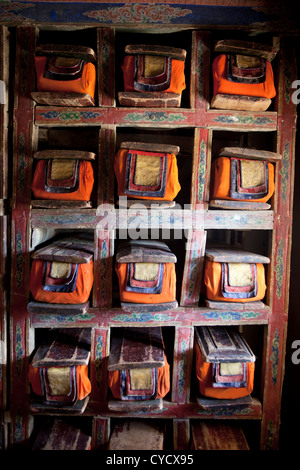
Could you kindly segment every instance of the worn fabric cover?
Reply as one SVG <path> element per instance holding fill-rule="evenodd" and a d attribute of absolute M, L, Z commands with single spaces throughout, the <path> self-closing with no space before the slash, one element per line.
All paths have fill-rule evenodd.
<path fill-rule="evenodd" d="M 77 93 L 89 94 L 94 99 L 96 80 L 96 70 L 95 65 L 90 62 L 81 61 L 76 60 L 79 64 L 78 67 L 63 67 L 58 62 L 57 58 L 53 57 L 49 58 L 45 56 L 35 56 L 35 63 L 37 82 L 37 91 L 54 92 Z M 68 79 L 67 76 L 68 71 L 73 69 L 76 69 L 72 79 Z M 62 65 L 63 61 L 67 65 L 67 58 L 59 58 Z M 53 60 L 56 59 L 56 67 Z"/>
<path fill-rule="evenodd" d="M 219 54 L 214 60 L 212 64 L 213 84 L 213 94 L 229 94 L 261 97 L 270 99 L 276 96 L 276 92 L 274 82 L 273 71 L 271 63 L 269 61 L 265 61 L 265 80 L 260 83 L 241 83 L 228 79 L 227 75 L 228 71 L 227 54 Z"/>
<path fill-rule="evenodd" d="M 114 169 L 118 185 L 118 196 L 126 196 L 130 198 L 157 200 L 163 200 L 172 201 L 176 196 L 181 188 L 178 177 L 178 173 L 177 160 L 175 154 L 150 152 L 126 149 L 120 149 L 117 153 L 114 160 Z M 155 161 L 156 157 L 162 168 L 158 177 L 157 175 Z M 147 165 L 153 178 L 146 181 Z"/>
<path fill-rule="evenodd" d="M 165 397 L 170 389 L 170 367 L 168 363 L 166 355 L 165 356 L 165 362 L 164 366 L 154 369 L 150 369 L 151 373 L 156 374 L 156 379 L 157 383 L 155 389 L 151 391 L 149 385 L 144 389 L 142 388 L 133 390 L 132 392 L 126 388 L 128 392 L 124 394 L 124 388 L 128 387 L 130 370 L 123 370 L 109 371 L 108 376 L 108 385 L 114 397 L 114 398 L 124 400 L 141 400 L 161 398 Z M 135 374 L 139 373 L 141 375 L 142 370 L 146 371 L 148 369 L 140 369 Z M 125 376 L 125 387 L 122 383 L 122 376 Z M 142 383 L 141 378 L 139 383 Z"/>
<path fill-rule="evenodd" d="M 162 283 L 158 292 L 157 293 L 156 286 L 147 288 L 147 286 L 138 286 L 134 289 L 132 285 L 128 287 L 128 280 L 130 273 L 128 263 L 116 263 L 116 272 L 118 277 L 120 297 L 121 302 L 139 303 L 150 304 L 157 303 L 172 302 L 175 300 L 176 292 L 176 280 L 175 263 L 162 263 L 163 268 Z"/>
<path fill-rule="evenodd" d="M 157 75 L 153 75 L 150 71 L 148 76 L 151 80 L 145 80 L 146 75 L 139 74 L 140 68 L 138 61 L 145 61 L 144 56 L 148 61 L 150 56 L 136 55 L 126 55 L 123 62 L 122 66 L 124 85 L 124 92 L 134 92 L 138 91 L 145 92 L 149 92 L 154 91 L 181 94 L 186 87 L 184 70 L 185 66 L 185 62 L 181 60 L 166 58 L 170 63 L 170 76 L 165 77 L 165 73 L 158 70 Z M 157 86 L 155 86 L 155 77 L 157 80 Z M 157 62 L 157 59 L 154 55 L 155 59 Z"/>
<path fill-rule="evenodd" d="M 264 162 L 257 160 L 238 159 L 227 157 L 218 157 L 212 162 L 211 195 L 211 199 L 233 200 L 259 202 L 266 203 L 274 193 L 275 187 L 274 165 L 269 162 Z M 253 176 L 253 185 L 258 184 L 257 174 L 258 172 L 254 169 L 260 164 L 265 164 L 267 167 L 267 177 L 266 188 L 262 188 L 262 186 L 253 186 L 247 189 L 238 186 L 239 181 L 238 180 L 240 169 L 245 165 L 250 165 L 254 167 Z M 233 171 L 233 166 L 234 162 L 237 167 L 237 170 Z M 235 193 L 232 192 L 232 185 L 235 184 Z M 251 177 L 247 179 L 250 181 Z"/>
<path fill-rule="evenodd" d="M 49 303 L 76 304 L 87 302 L 93 285 L 93 261 L 86 263 L 80 263 L 76 264 L 76 277 L 61 278 L 61 279 L 52 277 L 49 272 L 49 267 L 52 263 L 39 259 L 35 259 L 32 263 L 30 275 L 29 287 L 34 300 Z M 48 281 L 49 278 L 52 278 L 52 282 Z"/>
<path fill-rule="evenodd" d="M 266 290 L 265 273 L 263 264 L 259 263 L 255 264 L 255 284 L 250 283 L 243 286 L 228 286 L 228 277 L 224 277 L 225 270 L 224 269 L 224 265 L 229 265 L 233 263 L 222 263 L 206 260 L 204 273 L 205 295 L 207 299 L 215 301 L 244 302 L 248 302 L 260 300 L 264 298 Z"/>
<path fill-rule="evenodd" d="M 76 160 L 78 165 L 78 180 L 77 185 L 70 181 L 72 178 L 66 180 L 60 180 L 58 177 L 58 171 L 56 171 L 56 179 L 53 178 L 53 171 L 51 174 L 51 181 L 49 186 L 48 166 L 57 170 L 58 165 L 54 166 L 61 159 L 46 160 L 42 159 L 37 161 L 36 167 L 34 173 L 31 188 L 35 198 L 38 199 L 65 200 L 72 200 L 89 201 L 90 199 L 94 183 L 94 175 L 92 163 L 90 161 L 82 160 Z"/>
<path fill-rule="evenodd" d="M 87 396 L 91 391 L 91 384 L 90 380 L 88 376 L 88 365 L 77 365 L 76 368 L 77 397 L 78 400 L 81 400 Z M 32 389 L 35 394 L 40 396 L 44 396 L 42 388 L 41 380 L 40 375 L 40 367 L 34 367 L 29 363 L 29 374 L 28 372 L 29 379 Z"/>
<path fill-rule="evenodd" d="M 201 395 L 212 398 L 223 399 L 232 399 L 241 398 L 251 394 L 253 390 L 255 362 L 246 362 L 246 385 L 241 387 L 230 386 L 216 387 L 213 383 L 213 373 L 214 363 L 205 362 L 203 358 L 197 342 L 196 342 L 195 346 L 196 366 L 195 364 L 196 374 L 198 381 L 198 385 Z"/>

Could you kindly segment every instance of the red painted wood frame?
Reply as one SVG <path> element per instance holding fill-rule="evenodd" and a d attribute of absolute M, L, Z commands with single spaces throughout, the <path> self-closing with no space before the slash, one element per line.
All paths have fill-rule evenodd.
<path fill-rule="evenodd" d="M 27 375 L 28 359 L 32 349 L 31 340 L 34 328 L 77 326 L 92 328 L 91 378 L 93 390 L 86 414 L 92 416 L 97 415 L 93 422 L 93 448 L 103 448 L 109 436 L 109 418 L 128 415 L 107 410 L 106 364 L 109 348 L 109 332 L 111 326 L 173 326 L 175 330 L 171 402 L 165 402 L 162 413 L 148 413 L 152 417 L 174 418 L 174 437 L 183 426 L 188 437 L 188 419 L 203 418 L 216 419 L 217 413 L 210 411 L 200 411 L 196 404 L 190 401 L 190 383 L 193 345 L 193 326 L 202 324 L 263 325 L 265 332 L 264 364 L 261 381 L 263 409 L 260 402 L 255 400 L 242 415 L 243 419 L 261 419 L 261 448 L 276 448 L 278 443 L 279 416 L 288 303 L 288 271 L 283 268 L 289 265 L 292 218 L 292 188 L 294 161 L 295 127 L 295 108 L 291 99 L 291 84 L 296 77 L 292 39 L 283 38 L 281 42 L 279 84 L 275 111 L 260 113 L 210 110 L 208 85 L 210 46 L 209 32 L 194 31 L 192 37 L 192 52 L 190 109 L 166 110 L 161 113 L 154 109 L 115 108 L 114 80 L 103 83 L 99 89 L 99 108 L 57 108 L 41 106 L 34 108 L 30 96 L 34 82 L 33 62 L 36 33 L 35 27 L 17 27 L 16 80 L 14 111 L 14 159 L 12 222 L 11 331 L 11 443 L 25 443 L 29 438 L 28 382 Z M 190 232 L 179 309 L 163 314 L 152 314 L 145 320 L 142 314 L 128 315 L 118 308 L 111 308 L 112 290 L 111 282 L 113 251 L 113 234 L 111 229 L 99 228 L 96 210 L 80 212 L 69 218 L 63 212 L 30 210 L 30 187 L 32 154 L 35 148 L 37 126 L 99 126 L 98 185 L 97 204 L 107 204 L 108 212 L 113 206 L 112 156 L 115 150 L 117 126 L 158 126 L 163 129 L 170 127 L 175 123 L 180 127 L 195 127 L 191 199 L 192 211 L 203 210 L 203 226 Z M 29 250 L 28 245 L 31 226 L 70 228 L 93 228 L 95 235 L 95 282 L 93 292 L 93 304 L 88 313 L 78 318 L 67 316 L 62 320 L 58 315 L 33 315 L 29 318 L 26 307 L 28 299 Z M 210 153 L 213 130 L 277 132 L 277 150 L 283 157 L 277 168 L 277 194 L 273 210 L 266 214 L 246 214 L 250 223 L 240 220 L 236 223 L 237 212 L 207 211 L 209 196 Z M 197 306 L 206 237 L 205 231 L 211 228 L 229 228 L 242 230 L 259 228 L 272 230 L 272 260 L 269 276 L 269 294 L 266 308 L 256 309 L 215 311 Z M 100 60 L 98 69 L 110 74 L 114 66 L 106 57 L 114 57 L 114 30 L 102 27 L 98 33 Z M 176 436 L 174 446 L 179 449 L 186 445 Z M 229 414 L 231 419 L 240 419 L 240 413 Z M 257 224 L 262 218 L 267 225 Z M 225 413 L 221 419 L 229 418 Z"/>

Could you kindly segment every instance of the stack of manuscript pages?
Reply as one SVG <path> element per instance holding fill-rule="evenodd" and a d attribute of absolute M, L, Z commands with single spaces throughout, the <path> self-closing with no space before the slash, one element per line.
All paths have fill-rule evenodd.
<path fill-rule="evenodd" d="M 33 299 L 28 305 L 28 312 L 47 313 L 83 313 L 87 311 L 89 307 L 89 298 L 93 285 L 94 274 L 93 271 L 93 264 L 94 242 L 93 237 L 86 233 L 82 234 L 78 233 L 73 237 L 68 236 L 58 239 L 47 245 L 33 252 L 31 256 L 33 260 L 31 266 L 29 286 Z"/>
<path fill-rule="evenodd" d="M 212 327 L 199 327 L 195 328 L 195 365 L 199 391 L 201 395 L 199 403 L 205 405 L 212 405 L 214 401 L 223 400 L 224 405 L 229 403 L 233 405 L 252 402 L 250 395 L 253 390 L 254 381 L 255 357 L 249 346 L 239 332 L 233 327 L 224 327 L 220 326 Z"/>
<path fill-rule="evenodd" d="M 203 421 L 191 420 L 192 443 L 191 450 L 250 450 L 244 434 L 242 430 L 237 423 L 231 423 L 229 424 L 215 420 Z"/>
<path fill-rule="evenodd" d="M 95 106 L 94 98 L 96 83 L 96 56 L 92 48 L 81 46 L 51 44 L 37 46 L 35 56 L 35 65 L 36 73 L 37 91 L 31 94 L 32 99 L 39 104 L 66 106 Z"/>
<path fill-rule="evenodd" d="M 275 186 L 275 171 L 274 164 L 281 159 L 281 155 L 273 152 L 253 149 L 233 147 L 227 147 L 221 149 L 212 163 L 211 170 L 210 207 L 224 209 L 247 210 L 263 210 L 270 209 L 271 205 L 267 203 L 274 194 Z"/>
<path fill-rule="evenodd" d="M 95 154 L 91 152 L 80 151 L 76 150 L 43 150 L 35 153 L 34 156 L 36 162 L 31 187 L 35 199 L 31 203 L 33 207 L 54 208 L 87 208 L 91 207 L 90 200 L 94 183 L 94 174 L 92 162 L 95 158 Z"/>
<path fill-rule="evenodd" d="M 214 51 L 218 54 L 213 61 L 212 67 L 213 81 L 213 98 L 211 104 L 211 108 L 259 111 L 264 111 L 268 109 L 271 103 L 271 99 L 275 97 L 276 93 L 271 62 L 277 54 L 277 48 L 259 43 L 233 40 L 223 40 L 216 43 Z"/>
<path fill-rule="evenodd" d="M 114 169 L 118 185 L 119 205 L 122 205 L 122 199 L 127 198 L 136 202 L 140 199 L 143 204 L 151 206 L 157 201 L 164 203 L 158 206 L 161 208 L 175 206 L 173 200 L 177 195 L 181 188 L 178 177 L 178 169 L 176 156 L 181 148 L 176 146 L 153 143 L 131 142 L 122 142 L 114 160 Z M 125 204 L 128 205 L 127 199 Z"/>
<path fill-rule="evenodd" d="M 167 107 L 179 107 L 181 103 L 181 98 L 182 92 L 186 87 L 184 70 L 185 66 L 186 51 L 182 49 L 167 46 L 149 45 L 127 45 L 125 48 L 125 57 L 122 66 L 124 85 L 124 91 L 117 94 L 121 105 L 128 106 L 158 107 L 162 108 Z"/>
<path fill-rule="evenodd" d="M 91 437 L 87 433 L 83 431 L 69 420 L 56 419 L 52 420 L 48 419 L 43 424 L 34 443 L 32 450 L 43 450 L 47 451 L 52 450 L 62 450 L 66 451 L 81 450 L 91 450 Z"/>
<path fill-rule="evenodd" d="M 168 310 L 177 308 L 178 304 L 176 300 L 176 277 L 175 264 L 178 260 L 165 243 L 151 240 L 131 240 L 123 243 L 120 243 L 116 257 L 116 264 L 115 268 L 118 277 L 121 305 L 124 310 L 134 312 L 151 312 Z"/>
<path fill-rule="evenodd" d="M 264 264 L 268 264 L 271 260 L 267 257 L 246 251 L 233 248 L 223 248 L 214 247 L 210 248 L 206 248 L 205 257 L 204 280 L 204 288 L 205 304 L 212 308 L 228 308 L 228 304 L 235 305 L 235 308 L 243 308 L 244 303 L 252 302 L 252 306 L 261 307 L 265 305 L 260 301 L 264 298 L 266 290 L 266 285 Z"/>
<path fill-rule="evenodd" d="M 82 329 L 71 328 L 58 330 L 55 337 L 46 341 L 39 346 L 29 366 L 29 378 L 33 391 L 37 398 L 31 405 L 32 409 L 40 410 L 42 409 L 63 412 L 70 412 L 82 413 L 86 407 L 91 389 L 91 384 L 88 375 L 88 366 L 90 357 L 91 335 L 90 330 L 86 328 Z"/>
<path fill-rule="evenodd" d="M 108 385 L 115 400 L 110 400 L 108 404 L 109 409 L 121 411 L 132 411 L 157 410 L 162 409 L 163 404 L 162 399 L 170 391 L 170 369 L 164 349 L 161 327 L 145 328 L 132 328 L 118 329 L 112 339 L 109 359 L 108 364 Z"/>
<path fill-rule="evenodd" d="M 164 431 L 163 426 L 148 422 L 151 420 L 127 420 L 116 424 L 110 438 L 107 449 L 110 450 L 164 450 Z"/>

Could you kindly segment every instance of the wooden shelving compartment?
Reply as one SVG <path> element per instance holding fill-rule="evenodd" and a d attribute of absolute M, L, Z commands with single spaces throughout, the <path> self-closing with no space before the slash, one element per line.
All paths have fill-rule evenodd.
<path fill-rule="evenodd" d="M 119 32 L 115 27 L 84 28 L 81 34 L 61 30 L 56 37 L 57 43 L 81 40 L 97 51 L 97 94 L 94 107 L 56 107 L 36 104 L 30 97 L 35 85 L 34 56 L 36 43 L 47 43 L 49 33 L 46 27 L 39 31 L 35 26 L 17 26 L 14 31 L 16 44 L 13 122 L 13 191 L 11 209 L 12 258 L 10 324 L 11 362 L 11 380 L 10 437 L 11 445 L 28 443 L 34 424 L 41 421 L 40 413 L 32 414 L 28 406 L 30 396 L 28 378 L 29 359 L 36 346 L 38 330 L 69 327 L 91 328 L 92 335 L 90 369 L 92 388 L 90 400 L 81 418 L 89 422 L 92 448 L 105 449 L 114 423 L 121 419 L 138 417 L 134 412 L 117 412 L 109 410 L 107 404 L 107 362 L 110 349 L 111 329 L 122 327 L 149 327 L 160 326 L 172 337 L 173 345 L 168 351 L 172 365 L 171 392 L 163 402 L 163 411 L 146 413 L 143 418 L 167 419 L 173 431 L 173 449 L 189 449 L 191 442 L 191 422 L 195 420 L 223 420 L 255 421 L 260 430 L 259 448 L 276 448 L 278 443 L 279 416 L 288 300 L 288 271 L 292 218 L 292 191 L 295 131 L 295 108 L 290 98 L 288 85 L 296 75 L 291 37 L 282 37 L 275 70 L 277 95 L 270 111 L 260 112 L 210 110 L 210 70 L 214 32 L 183 29 L 169 36 L 163 28 L 163 36 L 173 45 L 187 48 L 186 76 L 187 84 L 180 108 L 165 109 L 119 106 L 117 96 L 120 86 L 121 44 L 128 40 L 153 42 L 152 34 Z M 125 139 L 176 144 L 181 149 L 177 158 L 182 189 L 175 201 L 182 207 L 169 210 L 151 214 L 150 221 L 163 240 L 166 222 L 170 223 L 171 241 L 167 238 L 178 257 L 177 309 L 149 314 L 124 312 L 120 306 L 114 268 L 116 250 L 121 223 L 130 220 L 132 224 L 140 221 L 139 230 L 149 231 L 149 218 L 134 208 L 126 211 L 118 209 L 112 160 L 119 145 Z M 259 332 L 259 366 L 256 373 L 257 392 L 250 406 L 242 411 L 223 410 L 222 414 L 214 411 L 201 410 L 192 391 L 194 327 L 202 325 L 228 325 Z M 28 312 L 27 307 L 30 297 L 28 286 L 32 230 L 65 231 L 88 230 L 94 232 L 94 283 L 88 312 L 80 315 Z M 211 309 L 205 306 L 200 295 L 205 248 L 208 240 L 216 234 L 230 243 L 263 249 L 271 259 L 267 274 L 267 294 L 262 308 L 228 309 Z M 211 163 L 219 146 L 225 147 L 229 144 L 277 152 L 283 156 L 276 164 L 276 189 L 269 211 L 212 210 L 209 206 L 209 187 Z M 84 150 L 95 152 L 95 183 L 91 207 L 77 210 L 61 209 L 41 209 L 32 207 L 31 180 L 34 167 L 33 152 L 49 147 L 62 146 L 72 148 L 74 142 Z M 184 232 L 182 238 L 176 239 L 176 230 Z"/>

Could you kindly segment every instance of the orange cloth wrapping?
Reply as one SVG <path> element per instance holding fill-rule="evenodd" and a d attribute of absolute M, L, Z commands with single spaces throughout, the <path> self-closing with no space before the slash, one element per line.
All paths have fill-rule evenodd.
<path fill-rule="evenodd" d="M 78 272 L 76 286 L 74 292 L 50 292 L 43 289 L 44 264 L 44 260 L 36 259 L 32 263 L 30 275 L 29 287 L 33 297 L 37 301 L 49 303 L 74 304 L 84 303 L 88 300 L 93 284 L 93 261 L 86 263 L 80 263 L 78 266 Z"/>
<path fill-rule="evenodd" d="M 171 59 L 171 77 L 170 84 L 169 88 L 163 91 L 163 93 L 172 93 L 181 94 L 186 87 L 184 70 L 185 66 L 185 62 L 181 60 Z M 124 81 L 124 91 L 127 92 L 136 92 L 136 91 L 133 85 L 134 81 L 135 67 L 135 55 L 127 55 L 124 59 L 122 66 L 123 75 Z"/>
<path fill-rule="evenodd" d="M 244 397 L 248 395 L 253 391 L 255 362 L 247 362 L 247 383 L 246 387 L 236 387 L 214 388 L 212 385 L 212 364 L 204 361 L 199 348 L 197 344 L 195 348 L 196 354 L 196 374 L 198 381 L 198 385 L 201 395 L 213 398 L 222 399 L 234 399 Z"/>
<path fill-rule="evenodd" d="M 77 391 L 77 400 L 81 400 L 87 396 L 91 391 L 91 384 L 88 375 L 88 365 L 76 365 Z M 29 363 L 29 370 L 28 377 L 29 375 L 29 380 L 31 384 L 33 392 L 38 395 L 43 396 L 40 379 L 40 373 L 38 367 L 34 367 Z"/>
<path fill-rule="evenodd" d="M 119 284 L 120 298 L 121 302 L 138 303 L 151 304 L 156 303 L 160 303 L 171 302 L 175 300 L 176 292 L 176 276 L 175 267 L 174 263 L 163 263 L 164 268 L 162 290 L 160 294 L 141 293 L 126 291 L 127 269 L 127 263 L 116 263 L 116 271 L 118 278 Z"/>
<path fill-rule="evenodd" d="M 231 161 L 229 157 L 219 157 L 212 162 L 212 170 L 211 199 L 220 199 L 235 200 L 230 197 L 231 175 Z M 274 192 L 275 188 L 275 183 L 274 168 L 273 163 L 267 162 L 269 175 L 268 193 L 265 197 L 258 199 L 252 199 L 252 197 L 250 202 L 258 202 L 265 203 L 270 199 Z M 239 199 L 239 201 L 249 201 L 249 199 Z"/>
<path fill-rule="evenodd" d="M 164 197 L 157 197 L 128 195 L 123 192 L 125 183 L 126 173 L 126 162 L 129 149 L 120 149 L 117 153 L 115 157 L 114 164 L 114 169 L 117 180 L 118 186 L 118 196 L 127 196 L 131 198 L 154 200 L 163 200 L 172 201 L 177 195 L 181 188 L 178 177 L 178 173 L 177 160 L 175 154 L 167 154 L 168 162 L 166 180 L 166 188 Z"/>
<path fill-rule="evenodd" d="M 167 361 L 167 358 L 165 354 L 165 362 L 164 366 L 157 368 L 157 379 L 158 383 L 157 398 L 162 398 L 166 396 L 170 389 L 170 367 Z M 115 399 L 121 399 L 121 378 L 120 369 L 115 371 L 109 371 L 108 376 L 108 385 Z"/>
<path fill-rule="evenodd" d="M 45 70 L 47 61 L 47 57 L 43 56 L 35 56 L 35 64 L 37 80 L 37 90 L 43 92 L 54 92 L 77 93 L 89 94 L 93 99 L 94 97 L 96 81 L 96 70 L 95 65 L 90 62 L 85 62 L 83 68 L 82 75 L 80 78 L 73 80 L 54 80 L 44 77 Z"/>
<path fill-rule="evenodd" d="M 247 298 L 225 298 L 222 294 L 222 267 L 221 263 L 207 260 L 205 262 L 204 280 L 205 288 L 205 294 L 208 300 L 218 301 L 241 302 L 248 302 L 260 300 L 264 298 L 266 289 L 265 276 L 265 272 L 263 264 L 259 263 L 256 263 L 257 277 L 257 294 L 255 297 Z"/>
<path fill-rule="evenodd" d="M 45 191 L 45 166 L 49 160 L 38 160 L 34 173 L 31 188 L 36 199 L 70 200 L 74 200 L 89 201 L 92 191 L 94 183 L 94 176 L 92 164 L 90 161 L 82 160 L 79 163 L 79 185 L 78 189 L 73 192 L 60 193 Z"/>
<path fill-rule="evenodd" d="M 212 65 L 213 83 L 213 94 L 230 94 L 261 97 L 271 99 L 276 95 L 272 66 L 270 62 L 266 60 L 265 81 L 261 83 L 256 83 L 248 84 L 229 81 L 226 77 L 227 69 L 227 58 L 226 54 L 219 54 L 214 60 Z"/>

